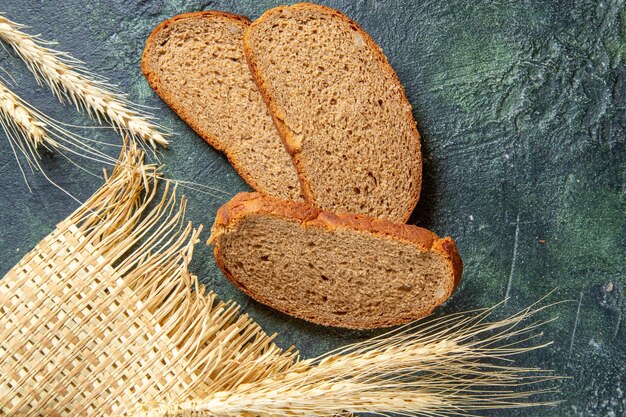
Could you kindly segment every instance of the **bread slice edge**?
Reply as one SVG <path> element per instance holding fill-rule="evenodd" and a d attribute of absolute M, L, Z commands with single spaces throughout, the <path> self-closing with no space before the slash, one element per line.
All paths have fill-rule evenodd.
<path fill-rule="evenodd" d="M 344 321 L 320 322 L 319 318 L 306 315 L 298 311 L 287 311 L 283 308 L 278 308 L 273 300 L 251 291 L 237 280 L 223 263 L 218 242 L 220 235 L 235 227 L 239 221 L 252 214 L 261 214 L 296 221 L 307 227 L 323 228 L 329 231 L 343 228 L 397 240 L 414 246 L 423 251 L 434 251 L 441 255 L 449 264 L 453 275 L 446 289 L 446 293 L 443 299 L 448 299 L 460 283 L 463 269 L 462 261 L 453 239 L 447 236 L 442 239 L 433 232 L 413 225 L 397 224 L 372 217 L 356 214 L 337 214 L 322 210 L 305 203 L 283 200 L 258 193 L 240 193 L 218 210 L 207 245 L 214 245 L 214 254 L 217 265 L 227 278 L 240 290 L 257 301 L 290 315 L 319 324 L 354 329 L 369 329 L 392 326 L 406 323 L 430 314 L 439 304 L 434 303 L 424 310 L 393 320 L 373 321 L 364 326 L 363 322 L 353 323 Z"/>

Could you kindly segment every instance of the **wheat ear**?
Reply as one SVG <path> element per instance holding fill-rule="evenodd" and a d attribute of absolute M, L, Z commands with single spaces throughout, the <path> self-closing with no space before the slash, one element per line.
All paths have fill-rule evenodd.
<path fill-rule="evenodd" d="M 69 100 L 79 109 L 85 109 L 90 115 L 101 123 L 103 118 L 109 121 L 111 125 L 119 131 L 126 131 L 133 137 L 141 139 L 154 147 L 158 145 L 167 146 L 168 142 L 159 128 L 153 121 L 153 117 L 141 111 L 123 95 L 116 92 L 114 87 L 101 78 L 88 71 L 81 62 L 64 53 L 47 47 L 50 43 L 43 41 L 36 36 L 29 35 L 21 31 L 25 27 L 0 15 L 0 38 L 10 45 L 23 60 L 35 75 L 39 83 L 46 83 L 61 101 Z"/>
<path fill-rule="evenodd" d="M 43 147 L 49 150 L 54 150 L 76 165 L 71 159 L 69 155 L 76 155 L 110 165 L 114 165 L 116 160 L 87 143 L 92 141 L 75 134 L 64 128 L 62 124 L 48 117 L 30 105 L 14 93 L 7 85 L 0 81 L 0 125 L 4 131 L 26 183 L 28 185 L 25 172 L 20 161 L 20 154 L 26 161 L 31 170 L 41 172 L 45 175 L 40 164 L 39 149 Z M 52 180 L 46 176 L 46 178 L 54 184 Z"/>
<path fill-rule="evenodd" d="M 230 391 L 218 392 L 208 397 L 176 404 L 146 404 L 128 414 L 137 417 L 194 416 L 288 416 L 292 417 L 333 416 L 350 413 L 396 414 L 406 416 L 474 416 L 480 410 L 552 405 L 557 403 L 538 399 L 543 394 L 554 392 L 554 387 L 546 387 L 540 384 L 559 378 L 547 371 L 512 366 L 512 357 L 548 345 L 543 343 L 527 346 L 525 342 L 537 335 L 535 330 L 545 322 L 523 323 L 543 309 L 528 309 L 503 320 L 488 321 L 491 309 L 471 314 L 456 314 L 419 327 L 412 326 L 311 360 L 301 362 L 301 368 L 292 368 L 255 383 L 243 384 Z"/>
<path fill-rule="evenodd" d="M 40 147 L 56 151 L 75 165 L 84 170 L 71 159 L 72 155 L 78 156 L 111 166 L 115 165 L 117 160 L 100 151 L 89 143 L 99 143 L 80 136 L 63 127 L 61 123 L 47 116 L 30 105 L 18 96 L 5 84 L 0 79 L 0 125 L 3 129 L 14 154 L 25 181 L 28 187 L 26 174 L 20 161 L 20 155 L 24 158 L 32 170 L 41 172 L 49 181 L 69 195 L 69 193 L 46 176 L 39 161 L 40 159 L 38 151 Z M 170 179 L 180 186 L 215 197 L 223 198 L 229 194 L 224 191 L 204 184 Z"/>
<path fill-rule="evenodd" d="M 37 149 L 40 145 L 55 147 L 59 145 L 45 133 L 45 125 L 29 107 L 29 106 L 8 88 L 5 84 L 0 81 L 0 122 L 15 153 L 15 148 L 19 149 L 27 159 L 29 163 L 33 163 L 32 159 L 35 157 Z"/>

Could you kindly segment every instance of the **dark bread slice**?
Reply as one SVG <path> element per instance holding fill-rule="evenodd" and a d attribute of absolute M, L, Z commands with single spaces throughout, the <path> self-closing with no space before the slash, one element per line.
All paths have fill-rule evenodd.
<path fill-rule="evenodd" d="M 224 152 L 238 173 L 256 190 L 283 198 L 301 199 L 301 189 L 294 165 L 283 144 L 261 95 L 251 76 L 243 51 L 243 34 L 251 22 L 245 17 L 222 12 L 209 11 L 179 15 L 160 24 L 148 38 L 142 59 L 142 70 L 150 85 L 169 106 L 207 142 L 217 149 Z"/>
<path fill-rule="evenodd" d="M 306 3 L 290 6 L 281 6 L 267 11 L 249 27 L 244 36 L 244 51 L 254 77 L 268 105 L 283 139 L 296 164 L 306 201 L 329 211 L 360 213 L 398 222 L 406 222 L 419 199 L 422 166 L 419 134 L 404 89 L 380 48 L 370 36 L 344 14 L 327 7 Z"/>
<path fill-rule="evenodd" d="M 451 237 L 440 238 L 432 232 L 412 225 L 398 224 L 361 215 L 335 214 L 318 209 L 306 203 L 281 200 L 256 193 L 240 193 L 218 211 L 209 244 L 215 244 L 214 253 L 217 264 L 227 277 L 244 292 L 258 301 L 283 312 L 318 324 L 360 329 L 383 327 L 405 323 L 427 315 L 450 296 L 460 281 L 462 270 L 462 262 Z"/>

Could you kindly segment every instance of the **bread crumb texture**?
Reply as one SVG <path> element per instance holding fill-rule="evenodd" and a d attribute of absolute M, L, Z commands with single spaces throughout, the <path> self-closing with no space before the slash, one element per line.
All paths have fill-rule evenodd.
<path fill-rule="evenodd" d="M 144 72 L 151 86 L 197 133 L 218 150 L 223 151 L 238 172 L 256 190 L 283 198 L 300 199 L 301 193 L 299 181 L 292 161 L 283 144 L 261 95 L 253 80 L 243 53 L 243 34 L 249 24 L 248 18 L 220 12 L 201 12 L 181 15 L 162 23 L 153 33 L 147 42 L 142 64 Z"/>
<path fill-rule="evenodd" d="M 397 221 L 406 221 L 417 203 L 421 184 L 421 156 L 419 134 L 403 89 L 396 75 L 378 46 L 358 25 L 339 12 L 322 6 L 299 4 L 291 7 L 282 6 L 269 11 L 251 25 L 244 37 L 245 52 L 257 81 L 296 164 L 306 199 L 319 207 L 332 211 L 360 213 Z"/>
<path fill-rule="evenodd" d="M 461 275 L 461 261 L 453 240 L 448 237 L 441 239 L 430 231 L 410 225 L 392 224 L 386 221 L 358 215 L 338 215 L 316 209 L 307 204 L 278 200 L 256 194 L 242 193 L 219 210 L 210 243 L 215 243 L 215 254 L 218 265 L 237 286 L 257 300 L 281 311 L 319 324 L 355 328 L 375 328 L 405 323 L 426 315 L 448 298 L 458 283 Z"/>

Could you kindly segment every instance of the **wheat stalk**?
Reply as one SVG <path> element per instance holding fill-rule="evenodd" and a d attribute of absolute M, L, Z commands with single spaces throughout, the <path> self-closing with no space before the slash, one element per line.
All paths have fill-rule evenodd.
<path fill-rule="evenodd" d="M 547 371 L 511 366 L 511 357 L 547 346 L 549 344 L 523 345 L 545 321 L 521 325 L 542 310 L 529 308 L 506 319 L 486 321 L 493 309 L 482 310 L 476 314 L 456 314 L 425 325 L 421 328 L 410 327 L 310 360 L 301 362 L 299 367 L 291 368 L 263 380 L 238 386 L 234 390 L 218 392 L 210 396 L 176 404 L 159 403 L 145 404 L 127 414 L 137 417 L 194 416 L 288 416 L 293 417 L 334 416 L 346 413 L 372 413 L 384 415 L 391 413 L 407 416 L 473 416 L 481 410 L 553 405 L 557 402 L 535 400 L 540 395 L 555 392 L 555 388 L 535 386 L 558 378 Z"/>
<path fill-rule="evenodd" d="M 62 124 L 47 116 L 30 105 L 14 93 L 7 85 L 0 81 L 0 125 L 4 131 L 26 183 L 28 185 L 26 174 L 22 166 L 19 153 L 24 158 L 32 171 L 39 171 L 53 184 L 67 193 L 64 189 L 47 177 L 41 166 L 39 151 L 41 147 L 57 152 L 74 164 L 69 155 L 75 155 L 110 165 L 115 164 L 115 159 L 110 157 L 88 144 L 89 140 L 73 133 L 63 127 Z"/>
<path fill-rule="evenodd" d="M 42 147 L 59 153 L 73 164 L 84 170 L 71 159 L 69 155 L 73 155 L 92 160 L 111 166 L 115 164 L 116 160 L 89 144 L 99 142 L 80 136 L 63 127 L 63 124 L 47 116 L 33 107 L 18 96 L 0 79 L 0 125 L 5 133 L 26 184 L 29 186 L 26 174 L 21 164 L 20 155 L 24 158 L 32 170 L 41 172 L 48 180 L 67 194 L 71 196 L 68 192 L 51 180 L 45 173 L 40 163 L 40 158 L 38 150 Z M 223 199 L 228 193 L 220 189 L 204 184 L 179 180 L 175 180 L 178 186 Z"/>
<path fill-rule="evenodd" d="M 35 75 L 38 82 L 47 84 L 61 101 L 69 100 L 79 109 L 86 109 L 90 116 L 102 123 L 102 118 L 106 119 L 118 131 L 126 131 L 133 137 L 139 138 L 154 147 L 158 145 L 167 146 L 168 142 L 151 116 L 139 111 L 137 106 L 132 103 L 123 95 L 116 92 L 113 86 L 100 77 L 93 74 L 84 67 L 83 63 L 62 52 L 46 47 L 51 43 L 43 41 L 36 36 L 29 35 L 21 31 L 25 27 L 0 15 L 0 38 L 10 45 L 23 60 Z"/>

